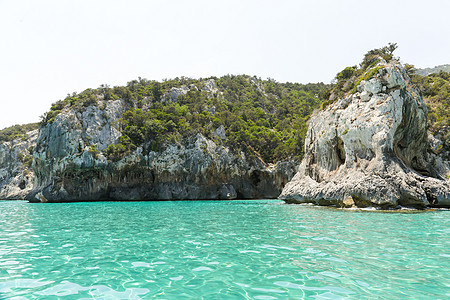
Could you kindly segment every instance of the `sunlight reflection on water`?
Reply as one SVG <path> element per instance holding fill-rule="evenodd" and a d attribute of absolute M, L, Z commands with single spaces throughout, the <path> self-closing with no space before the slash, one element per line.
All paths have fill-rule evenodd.
<path fill-rule="evenodd" d="M 294 205 L 284 205 L 279 201 L 261 200 L 257 201 L 155 202 L 45 204 L 31 204 L 20 201 L 14 202 L 0 201 L 0 293 L 5 297 L 28 297 L 40 299 L 59 297 L 66 299 L 138 299 L 151 297 L 176 299 L 204 297 L 208 299 L 225 298 L 279 299 L 308 297 L 337 298 L 446 298 L 450 284 L 448 211 L 407 214 L 352 212 Z"/>

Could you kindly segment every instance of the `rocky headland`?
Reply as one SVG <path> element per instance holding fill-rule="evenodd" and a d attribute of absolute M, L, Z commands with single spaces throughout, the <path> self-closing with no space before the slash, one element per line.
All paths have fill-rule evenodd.
<path fill-rule="evenodd" d="M 3 143 L 0 148 L 2 173 L 1 199 L 27 199 L 32 202 L 113 201 L 160 200 L 243 199 L 277 198 L 284 186 L 295 174 L 297 164 L 293 158 L 266 162 L 277 147 L 258 147 L 259 140 L 242 146 L 234 141 L 242 135 L 273 138 L 280 145 L 280 140 L 270 131 L 253 122 L 265 122 L 265 112 L 259 108 L 252 108 L 241 112 L 250 114 L 255 110 L 262 115 L 253 120 L 249 115 L 247 123 L 240 118 L 233 119 L 228 112 L 220 112 L 220 102 L 231 103 L 226 97 L 237 97 L 223 88 L 219 89 L 213 78 L 180 85 L 180 79 L 166 88 L 159 89 L 159 83 L 144 81 L 140 83 L 133 82 L 126 88 L 87 90 L 81 94 L 67 98 L 54 104 L 51 110 L 44 116 L 38 131 L 31 132 L 26 142 L 14 141 Z M 258 92 L 264 101 L 274 96 L 265 92 L 262 81 L 252 77 L 243 76 L 232 79 L 224 78 L 233 84 L 237 80 L 252 92 Z M 139 83 L 147 89 L 145 98 L 131 93 Z M 19 154 L 27 149 L 30 158 L 28 167 L 24 167 Z M 228 131 L 220 121 L 219 114 L 226 117 L 225 121 L 238 129 Z M 199 122 L 204 122 L 201 127 L 191 128 Z M 243 129 L 251 124 L 253 132 Z M 241 96 L 235 102 L 247 99 Z M 222 109 L 228 110 L 229 104 Z M 273 114 L 277 111 L 270 109 Z"/>
<path fill-rule="evenodd" d="M 225 146 L 221 146 L 199 134 L 182 141 L 166 145 L 162 151 L 145 151 L 145 145 L 141 146 L 118 161 L 108 160 L 103 153 L 109 145 L 118 143 L 122 134 L 114 125 L 122 116 L 126 103 L 121 100 L 107 101 L 104 107 L 90 106 L 81 113 L 70 109 L 62 111 L 51 124 L 41 127 L 34 154 L 35 185 L 28 197 L 29 201 L 52 202 L 105 200 L 177 200 L 255 198 L 276 198 L 285 184 L 291 179 L 295 172 L 295 164 L 291 162 L 282 162 L 269 166 L 257 159 L 248 160 L 243 153 L 235 153 Z M 91 145 L 96 145 L 95 152 Z"/>
<path fill-rule="evenodd" d="M 420 93 L 412 85 L 408 75 L 402 65 L 394 60 L 388 63 L 380 58 L 377 63 L 366 69 L 352 90 L 341 96 L 321 111 L 314 113 L 310 119 L 305 144 L 305 155 L 295 176 L 283 189 L 280 198 L 289 203 L 314 203 L 320 205 L 334 205 L 340 207 L 368 207 L 393 208 L 401 206 L 420 208 L 429 207 L 450 207 L 450 185 L 448 180 L 449 170 L 448 162 L 437 156 L 430 145 L 427 129 L 427 108 Z M 434 149 L 440 143 L 430 136 Z"/>
<path fill-rule="evenodd" d="M 280 198 L 289 203 L 309 203 L 342 207 L 414 208 L 450 207 L 450 142 L 447 89 L 450 75 L 444 72 L 420 77 L 392 57 L 395 44 L 385 48 L 369 51 L 360 67 L 349 67 L 338 73 L 335 85 L 284 83 L 244 75 L 202 79 L 178 78 L 162 82 L 150 81 L 140 78 L 122 86 L 111 88 L 105 85 L 70 95 L 55 103 L 38 124 L 11 127 L 0 131 L 0 199 L 27 199 L 32 202 L 175 200 Z M 422 95 L 428 96 L 426 105 Z"/>

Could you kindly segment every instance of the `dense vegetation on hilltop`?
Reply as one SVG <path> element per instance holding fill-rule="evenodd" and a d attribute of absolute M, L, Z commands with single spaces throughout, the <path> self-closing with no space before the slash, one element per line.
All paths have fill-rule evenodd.
<path fill-rule="evenodd" d="M 432 134 L 444 142 L 444 144 L 440 147 L 439 152 L 450 152 L 450 73 L 441 71 L 438 73 L 433 73 L 426 76 L 417 75 L 412 65 L 407 65 L 406 67 L 413 83 L 419 88 L 421 92 L 429 110 L 428 117 L 428 127 Z"/>
<path fill-rule="evenodd" d="M 434 73 L 438 73 L 441 71 L 449 73 L 450 71 L 450 64 L 444 64 L 446 65 L 441 65 L 430 68 L 417 69 L 415 73 L 422 76 L 426 76 Z"/>
<path fill-rule="evenodd" d="M 127 102 L 127 109 L 118 125 L 121 129 L 123 134 L 118 144 L 109 146 L 105 152 L 108 159 L 117 160 L 142 145 L 146 151 L 152 150 L 157 151 L 166 144 L 180 141 L 200 133 L 220 144 L 224 144 L 232 149 L 242 151 L 249 156 L 256 156 L 268 163 L 286 159 L 300 159 L 303 152 L 303 145 L 307 127 L 306 122 L 310 115 L 324 100 L 323 96 L 330 86 L 322 83 L 314 84 L 279 83 L 271 79 L 265 80 L 256 77 L 227 75 L 219 78 L 213 77 L 206 79 L 177 78 L 160 82 L 142 79 L 131 81 L 125 86 L 108 87 L 103 85 L 97 89 L 89 89 L 78 94 L 74 93 L 63 100 L 53 104 L 50 111 L 42 117 L 42 125 L 53 122 L 63 108 L 68 107 L 81 110 L 90 105 L 103 106 L 102 102 L 109 100 L 122 99 Z M 222 125 L 226 135 L 223 141 L 216 132 Z M 171 97 L 174 92 L 177 96 Z"/>
<path fill-rule="evenodd" d="M 0 130 L 0 142 L 13 141 L 11 140 L 18 139 L 25 139 L 27 138 L 26 133 L 33 130 L 38 129 L 39 125 L 39 123 L 29 123 L 31 124 L 17 125 L 11 126 Z"/>
<path fill-rule="evenodd" d="M 412 80 L 420 89 L 430 111 L 428 116 L 429 128 L 433 134 L 439 134 L 439 131 L 444 130 L 448 131 L 450 126 L 450 73 L 440 71 L 442 72 L 431 74 L 427 76 L 416 75 L 416 74 L 411 75 Z"/>
<path fill-rule="evenodd" d="M 304 150 L 303 146 L 307 128 L 306 122 L 315 108 L 322 109 L 337 99 L 355 92 L 356 88 L 362 80 L 367 80 L 376 75 L 380 67 L 375 66 L 381 61 L 399 60 L 392 55 L 397 47 L 396 43 L 367 52 L 359 66 L 347 67 L 336 75 L 335 81 L 332 85 L 320 84 L 279 83 L 271 79 L 264 80 L 246 75 L 215 77 L 205 79 L 177 78 L 160 82 L 143 79 L 133 80 L 125 86 L 110 87 L 105 84 L 96 89 L 88 89 L 80 93 L 74 93 L 52 105 L 51 110 L 42 117 L 41 125 L 45 125 L 54 121 L 56 116 L 65 108 L 80 110 L 92 105 L 105 108 L 105 101 L 123 99 L 128 107 L 117 125 L 123 133 L 118 144 L 109 146 L 104 152 L 108 159 L 117 161 L 141 145 L 145 151 L 159 151 L 169 143 L 175 143 L 200 133 L 220 144 L 224 144 L 234 150 L 242 151 L 248 156 L 255 156 L 267 163 L 288 159 L 301 159 Z M 413 81 L 421 91 L 429 108 L 429 129 L 444 142 L 443 149 L 450 149 L 449 134 L 449 73 L 443 72 L 422 76 L 415 73 L 413 66 L 405 65 Z M 218 133 L 223 127 L 226 138 Z M 91 145 L 92 152 L 97 152 L 96 145 Z"/>

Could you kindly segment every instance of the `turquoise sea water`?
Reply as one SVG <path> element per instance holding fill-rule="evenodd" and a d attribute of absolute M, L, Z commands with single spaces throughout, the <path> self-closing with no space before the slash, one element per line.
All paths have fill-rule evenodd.
<path fill-rule="evenodd" d="M 409 214 L 357 212 L 284 204 L 280 201 L 259 200 L 255 201 L 150 202 L 108 202 L 61 204 L 31 204 L 24 202 L 0 201 L 0 298 L 5 299 L 270 299 L 348 299 L 439 299 L 450 298 L 450 211 L 441 211 Z"/>

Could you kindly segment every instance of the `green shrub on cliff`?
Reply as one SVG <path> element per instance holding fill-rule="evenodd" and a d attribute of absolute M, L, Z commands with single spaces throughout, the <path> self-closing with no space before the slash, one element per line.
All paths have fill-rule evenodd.
<path fill-rule="evenodd" d="M 27 153 L 23 154 L 24 153 L 19 153 L 18 156 L 18 158 L 23 164 L 26 168 L 31 168 L 33 160 L 33 156 Z"/>
<path fill-rule="evenodd" d="M 389 43 L 388 45 L 381 48 L 371 50 L 367 52 L 359 66 L 353 66 L 345 68 L 337 74 L 334 80 L 335 83 L 330 92 L 330 100 L 324 103 L 321 108 L 323 109 L 335 100 L 344 96 L 349 93 L 355 93 L 358 85 L 364 80 L 368 80 L 376 74 L 381 67 L 376 67 L 377 63 L 383 60 L 387 62 L 396 59 L 392 53 L 398 48 L 396 43 Z"/>
<path fill-rule="evenodd" d="M 39 123 L 29 123 L 31 124 L 17 125 L 11 126 L 0 130 L 0 142 L 5 142 L 20 138 L 21 139 L 25 139 L 27 138 L 26 133 L 33 130 L 37 129 L 39 127 Z"/>
<path fill-rule="evenodd" d="M 436 74 L 431 74 L 427 76 L 425 80 L 422 81 L 421 88 L 428 107 L 430 111 L 428 118 L 430 130 L 435 134 L 439 134 L 440 130 L 445 130 L 441 134 L 448 133 L 450 126 L 450 73 L 442 72 L 442 71 Z"/>
<path fill-rule="evenodd" d="M 450 73 L 441 71 L 438 73 L 433 73 L 426 76 L 418 75 L 413 65 L 407 65 L 406 68 L 411 78 L 411 80 L 421 92 L 428 108 L 428 116 L 427 121 L 428 128 L 431 132 L 434 135 L 444 142 L 439 152 L 444 153 L 450 153 Z M 450 157 L 446 157 L 448 160 Z"/>
<path fill-rule="evenodd" d="M 89 153 L 95 158 L 97 158 L 99 153 L 99 152 L 96 145 L 90 145 L 89 148 Z"/>

